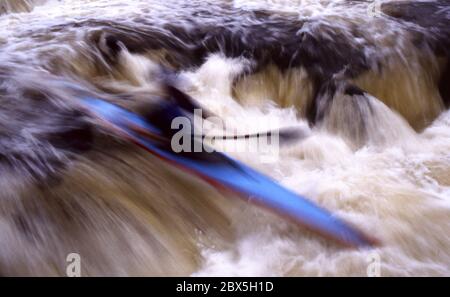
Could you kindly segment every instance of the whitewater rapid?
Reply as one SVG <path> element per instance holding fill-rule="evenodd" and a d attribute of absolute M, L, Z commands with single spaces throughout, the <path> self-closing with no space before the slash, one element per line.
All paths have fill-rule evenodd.
<path fill-rule="evenodd" d="M 414 49 L 408 25 L 398 24 L 384 15 L 370 15 L 372 2 L 337 0 L 198 1 L 50 0 L 35 3 L 0 15 L 0 112 L 1 153 L 43 155 L 42 172 L 51 171 L 58 181 L 36 180 L 33 174 L 5 166 L 0 171 L 0 275 L 65 275 L 66 255 L 73 252 L 81 254 L 82 275 L 309 276 L 367 276 L 370 265 L 376 262 L 381 276 L 450 275 L 450 113 L 445 107 L 436 85 L 443 61 L 431 54 Z M 320 237 L 252 204 L 216 190 L 204 183 L 177 171 L 138 148 L 117 139 L 88 120 L 95 127 L 93 148 L 85 153 L 68 153 L 32 135 L 59 123 L 34 118 L 77 108 L 77 97 L 66 91 L 68 84 L 75 84 L 111 101 L 138 110 L 149 95 L 161 92 L 155 81 L 159 65 L 173 63 L 183 90 L 241 133 L 255 132 L 268 123 L 273 127 L 298 127 L 310 135 L 300 142 L 283 146 L 267 161 L 256 154 L 226 150 L 230 155 L 263 172 L 288 188 L 308 198 L 380 240 L 382 245 L 371 249 L 348 249 Z M 289 21 L 315 20 L 301 28 L 307 32 L 319 32 L 322 24 L 328 26 L 359 47 L 370 70 L 347 79 L 369 93 L 364 99 L 338 94 L 326 111 L 323 121 L 310 126 L 306 111 L 314 90 L 307 67 L 303 65 L 283 71 L 270 62 L 258 72 L 246 73 L 257 62 L 244 55 L 228 56 L 220 52 L 211 52 L 198 63 L 171 56 L 172 51 L 152 50 L 145 52 L 122 50 L 111 61 L 102 31 L 128 33 L 131 37 L 150 28 L 165 28 L 173 24 L 196 29 L 190 17 L 210 24 L 222 22 L 240 28 L 239 19 L 247 17 L 247 13 L 260 10 L 269 14 L 267 28 L 278 26 L 279 19 Z M 54 105 L 41 107 L 39 94 L 45 94 Z M 245 28 L 265 25 L 250 18 L 243 23 Z M 161 30 L 162 34 L 186 43 L 182 38 Z M 64 169 L 52 164 L 53 159 L 65 163 Z M 362 33 L 355 38 L 356 25 Z M 229 10 L 236 14 L 235 19 L 228 16 Z M 283 35 L 282 28 L 272 36 Z"/>

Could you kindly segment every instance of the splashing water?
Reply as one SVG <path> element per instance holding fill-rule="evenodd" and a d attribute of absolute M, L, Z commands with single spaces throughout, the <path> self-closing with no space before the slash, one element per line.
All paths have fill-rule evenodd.
<path fill-rule="evenodd" d="M 450 113 L 445 109 L 450 102 L 448 60 L 450 13 L 446 1 L 424 1 L 418 6 L 410 1 L 368 1 L 326 0 L 146 1 L 102 0 L 50 1 L 0 1 L 0 275 L 65 275 L 66 254 L 75 252 L 81 255 L 82 275 L 159 275 L 230 276 L 366 275 L 372 255 L 379 256 L 381 275 L 450 275 Z M 181 89 L 240 133 L 259 132 L 262 122 L 277 127 L 299 127 L 309 133 L 309 137 L 300 142 L 282 146 L 273 162 L 262 162 L 257 154 L 228 149 L 229 154 L 270 176 L 285 186 L 305 196 L 382 241 L 381 247 L 365 250 L 344 249 L 228 193 L 220 193 L 206 184 L 174 169 L 136 147 L 117 138 L 80 111 L 79 95 L 88 93 L 137 111 L 146 110 L 148 104 L 165 95 L 159 79 L 162 66 L 176 74 Z"/>

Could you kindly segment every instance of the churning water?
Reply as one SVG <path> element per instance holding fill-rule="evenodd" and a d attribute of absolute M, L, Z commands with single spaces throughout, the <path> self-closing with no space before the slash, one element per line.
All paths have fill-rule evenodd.
<path fill-rule="evenodd" d="M 159 275 L 232 276 L 365 275 L 372 259 L 379 260 L 381 275 L 450 275 L 450 112 L 446 110 L 450 101 L 450 5 L 448 0 L 426 1 L 302 0 L 223 0 L 212 1 L 104 0 L 0 0 L 0 275 L 65 275 L 67 253 L 79 253 L 83 275 Z M 259 132 L 264 122 L 279 127 L 298 127 L 310 135 L 302 141 L 281 146 L 277 156 L 267 163 L 256 154 L 230 151 L 230 155 L 267 174 L 285 186 L 305 196 L 379 239 L 382 244 L 374 249 L 347 249 L 227 193 L 221 193 L 203 182 L 178 171 L 135 146 L 117 138 L 80 111 L 79 94 L 91 94 L 137 111 L 145 110 L 156 97 L 165 97 L 161 84 L 161 66 L 176 74 L 181 89 L 240 132 Z"/>

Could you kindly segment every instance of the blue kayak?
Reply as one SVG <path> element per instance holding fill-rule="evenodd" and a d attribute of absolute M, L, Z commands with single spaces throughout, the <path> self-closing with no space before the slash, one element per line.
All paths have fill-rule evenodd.
<path fill-rule="evenodd" d="M 162 145 L 158 139 L 163 137 L 161 131 L 142 117 L 134 113 L 100 99 L 92 98 L 84 98 L 82 102 L 90 113 L 103 121 L 108 126 L 123 137 L 137 144 L 148 151 L 171 164 L 200 177 L 215 186 L 219 186 L 232 190 L 250 201 L 290 218 L 304 226 L 323 235 L 349 246 L 360 247 L 372 247 L 376 242 L 371 238 L 307 199 L 287 189 L 276 182 L 239 161 L 235 160 L 220 152 L 206 153 L 214 156 L 214 162 L 210 162 L 184 154 L 174 152 L 166 146 Z M 137 130 L 146 132 L 145 137 Z"/>

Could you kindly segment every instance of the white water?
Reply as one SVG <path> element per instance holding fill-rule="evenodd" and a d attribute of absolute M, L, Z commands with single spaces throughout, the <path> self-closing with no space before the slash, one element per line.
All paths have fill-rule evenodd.
<path fill-rule="evenodd" d="M 448 274 L 450 256 L 448 252 L 449 236 L 450 187 L 447 175 L 450 164 L 450 112 L 445 112 L 428 128 L 420 134 L 415 133 L 404 120 L 378 101 L 375 105 L 380 116 L 373 119 L 374 123 L 370 131 L 374 143 L 353 151 L 342 139 L 315 128 L 312 137 L 292 147 L 282 150 L 278 162 L 264 165 L 260 164 L 257 157 L 250 155 L 240 155 L 241 159 L 270 175 L 286 186 L 318 202 L 327 208 L 382 240 L 384 244 L 382 248 L 364 251 L 341 251 L 315 239 L 306 239 L 301 233 L 293 231 L 288 223 L 271 217 L 263 218 L 258 217 L 236 218 L 237 237 L 231 249 L 217 250 L 210 248 L 203 248 L 204 263 L 195 275 L 226 275 L 241 276 L 264 275 L 274 276 L 283 275 L 365 275 L 365 269 L 372 259 L 374 252 L 380 256 L 383 275 L 413 275 Z M 224 116 L 234 115 L 240 126 L 253 126 L 258 115 L 260 121 L 267 120 L 267 115 L 260 110 L 232 105 L 232 98 L 216 95 L 223 80 L 211 67 L 209 72 L 197 71 L 205 76 L 194 76 L 195 82 L 200 83 L 212 76 L 219 79 L 200 87 L 208 94 L 196 94 L 198 99 L 215 112 Z M 294 115 L 292 110 L 270 107 L 268 113 L 286 126 L 305 123 Z M 225 66 L 216 60 L 215 65 Z M 234 65 L 231 61 L 225 65 Z"/>
<path fill-rule="evenodd" d="M 177 181 L 177 176 L 164 174 L 156 179 L 164 189 L 157 192 L 158 200 L 151 200 L 146 186 L 137 184 L 148 182 L 154 169 L 142 168 L 156 160 L 148 158 L 144 152 L 135 149 L 130 156 L 122 153 L 117 156 L 140 166 L 147 174 L 145 178 L 136 177 L 135 185 L 120 185 L 116 180 L 127 177 L 108 175 L 105 162 L 97 164 L 88 156 L 75 171 L 75 182 L 67 182 L 56 192 L 61 196 L 89 192 L 100 197 L 117 194 L 120 206 L 130 211 L 124 216 L 119 209 L 103 214 L 103 204 L 91 210 L 86 206 L 89 217 L 97 217 L 104 229 L 85 237 L 47 226 L 44 219 L 33 229 L 48 241 L 36 247 L 21 239 L 6 213 L 15 197 L 26 199 L 27 188 L 4 194 L 0 219 L 0 267 L 0 272 L 7 274 L 61 274 L 62 269 L 51 266 L 64 265 L 63 254 L 79 247 L 82 259 L 87 252 L 83 273 L 90 275 L 158 275 L 187 274 L 198 276 L 366 275 L 371 259 L 379 256 L 382 275 L 450 275 L 450 112 L 445 111 L 421 132 L 416 132 L 404 118 L 375 97 L 368 98 L 374 111 L 367 120 L 368 141 L 362 145 L 354 145 L 345 134 L 345 125 L 339 128 L 345 98 L 334 101 L 336 118 L 310 129 L 295 106 L 280 106 L 269 87 L 263 90 L 244 84 L 237 100 L 231 92 L 232 78 L 250 62 L 242 58 L 232 59 L 214 53 L 199 69 L 185 70 L 181 73 L 184 89 L 208 109 L 244 132 L 255 131 L 261 122 L 272 121 L 277 126 L 297 126 L 310 132 L 311 136 L 304 141 L 281 148 L 275 162 L 264 163 L 255 153 L 229 153 L 274 178 L 285 186 L 307 197 L 380 240 L 383 244 L 375 249 L 361 250 L 345 249 L 250 204 L 220 194 L 203 184 Z M 138 27 L 138 17 L 144 15 L 163 24 L 168 13 L 173 17 L 183 13 L 180 0 L 158 5 L 158 1 L 74 0 L 70 1 L 52 1 L 36 6 L 32 12 L 12 13 L 0 16 L 0 60 L 15 67 L 51 72 L 50 60 L 55 57 L 66 57 L 61 63 L 70 63 L 78 54 L 85 28 L 73 28 L 53 33 L 44 31 L 49 26 L 88 19 L 127 20 Z M 367 17 L 367 2 L 349 7 L 344 0 L 253 1 L 235 0 L 234 6 L 243 10 L 262 8 L 280 13 L 321 19 L 325 22 L 333 22 L 344 31 L 348 22 L 360 22 Z M 121 93 L 139 94 L 155 91 L 150 73 L 154 64 L 149 57 L 125 54 L 121 59 L 125 79 L 109 76 L 94 82 L 115 87 Z M 407 33 L 381 19 L 367 20 L 367 35 L 382 43 L 394 35 Z M 171 212 L 181 219 L 172 225 L 160 224 L 153 216 L 150 220 L 142 209 L 123 200 L 141 197 L 162 216 Z M 155 244 L 145 239 L 133 224 L 150 233 L 159 231 Z M 89 80 L 88 71 L 74 61 L 76 75 L 83 74 L 82 79 Z M 284 88 L 298 88 L 306 80 L 300 79 L 284 84 Z M 418 98 L 404 101 L 434 104 L 434 99 Z M 394 47 L 402 54 L 405 48 L 404 41 L 400 37 Z M 114 237 L 121 233 L 128 242 L 125 249 Z M 8 184 L 5 173 L 0 181 L 6 188 L 17 189 Z M 183 197 L 186 201 L 169 202 L 171 195 Z M 225 220 L 214 218 L 217 207 Z M 267 85 L 278 83 L 266 78 L 260 82 Z M 30 34 L 30 30 L 41 31 L 42 37 Z M 366 54 L 389 55 L 390 48 L 385 52 Z M 103 260 L 88 263 L 97 256 Z M 132 214 L 141 222 L 133 223 Z M 188 9 L 195 11 L 195 5 L 188 5 Z M 48 233 L 56 231 L 58 239 Z M 184 231 L 184 224 L 192 229 Z"/>

